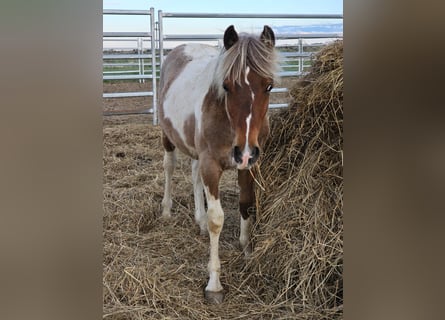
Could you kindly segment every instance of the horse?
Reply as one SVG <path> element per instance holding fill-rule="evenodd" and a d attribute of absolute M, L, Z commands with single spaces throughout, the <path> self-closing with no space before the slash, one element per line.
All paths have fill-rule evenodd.
<path fill-rule="evenodd" d="M 161 68 L 158 106 L 164 153 L 163 163 L 165 180 L 164 193 L 162 204 L 162 217 L 167 218 L 171 216 L 172 201 L 171 196 L 172 178 L 178 150 L 192 159 L 192 175 L 195 209 L 194 216 L 202 234 L 208 234 L 210 239 L 210 257 L 208 265 L 209 279 L 204 291 L 205 299 L 211 303 L 222 303 L 225 293 L 220 281 L 219 237 L 224 223 L 224 214 L 219 197 L 219 182 L 224 170 L 238 168 L 240 227 L 240 245 L 247 257 L 251 252 L 250 233 L 254 218 L 251 214 L 255 209 L 254 181 L 250 170 L 260 156 L 261 147 L 269 133 L 269 122 L 267 114 L 269 102 L 269 96 L 274 84 L 278 79 L 278 67 L 274 32 L 269 26 L 265 25 L 259 37 L 243 33 L 238 34 L 232 24 L 224 31 L 223 42 L 224 46 L 220 49 L 204 44 L 183 44 L 173 49 L 167 56 Z M 204 202 L 204 193 L 207 201 L 207 213 Z"/>

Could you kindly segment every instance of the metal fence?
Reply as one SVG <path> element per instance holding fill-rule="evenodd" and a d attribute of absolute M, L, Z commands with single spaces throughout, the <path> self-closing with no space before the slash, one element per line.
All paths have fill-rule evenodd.
<path fill-rule="evenodd" d="M 104 68 L 113 64 L 107 61 L 119 61 L 116 65 L 121 65 L 127 74 L 120 72 L 104 72 L 103 80 L 120 80 L 137 79 L 141 82 L 151 78 L 152 91 L 125 93 L 104 93 L 103 98 L 114 98 L 144 96 L 152 96 L 152 109 L 142 110 L 138 113 L 153 113 L 153 123 L 157 125 L 156 79 L 168 50 L 165 45 L 169 43 L 180 43 L 196 41 L 222 46 L 223 34 L 170 34 L 165 32 L 165 28 L 171 18 L 184 20 L 184 25 L 195 19 L 275 19 L 343 19 L 343 15 L 329 14 L 308 15 L 304 14 L 246 14 L 224 13 L 177 13 L 158 11 L 157 22 L 154 17 L 154 7 L 149 10 L 104 10 L 104 14 L 146 15 L 150 17 L 150 30 L 145 33 L 116 32 L 108 33 L 104 32 L 104 39 L 115 39 L 119 37 L 127 39 L 131 38 L 138 43 L 137 52 L 133 54 L 104 54 Z M 282 66 L 281 77 L 299 77 L 305 74 L 305 63 L 311 59 L 314 52 L 307 51 L 304 47 L 315 47 L 304 43 L 309 39 L 333 39 L 342 38 L 342 34 L 334 33 L 320 33 L 316 34 L 288 33 L 284 34 L 276 33 L 277 46 L 280 50 L 279 44 L 280 40 L 294 41 L 293 51 L 280 51 Z M 272 89 L 272 93 L 288 93 L 288 88 L 284 87 Z M 273 108 L 287 107 L 285 103 L 271 103 L 268 107 Z M 149 47 L 144 51 L 144 40 L 149 39 Z M 149 61 L 150 73 L 146 73 L 147 61 Z M 123 61 L 126 59 L 137 59 L 133 62 Z M 129 70 L 124 67 L 134 67 Z"/>
<path fill-rule="evenodd" d="M 156 62 L 156 45 L 155 12 L 153 7 L 148 10 L 103 10 L 103 15 L 137 15 L 148 16 L 150 20 L 150 26 L 148 32 L 103 32 L 103 37 L 104 41 L 125 41 L 136 40 L 138 44 L 138 50 L 134 53 L 123 53 L 125 48 L 121 48 L 115 53 L 109 54 L 105 53 L 103 56 L 104 65 L 103 80 L 137 80 L 145 82 L 145 79 L 151 79 L 152 88 L 151 91 L 129 92 L 103 93 L 103 98 L 116 98 L 141 97 L 152 96 L 152 108 L 138 111 L 139 114 L 150 113 L 156 114 L 157 91 L 156 86 L 157 77 L 156 74 L 157 67 Z M 108 66 L 120 67 L 124 67 L 124 70 L 114 71 L 105 71 Z M 149 53 L 144 53 L 143 42 L 148 39 L 150 44 L 146 51 Z M 146 60 L 150 61 L 149 73 L 146 72 Z M 130 68 L 137 66 L 137 73 Z M 107 115 L 117 115 L 120 113 L 108 113 Z M 153 124 L 157 124 L 157 121 L 154 116 Z M 128 61 L 138 61 L 136 62 L 126 62 Z"/>

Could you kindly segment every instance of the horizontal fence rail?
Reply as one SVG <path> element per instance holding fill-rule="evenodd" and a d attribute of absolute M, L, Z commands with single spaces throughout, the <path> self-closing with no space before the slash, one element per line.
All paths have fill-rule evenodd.
<path fill-rule="evenodd" d="M 157 22 L 155 20 L 154 7 L 149 10 L 121 10 L 107 9 L 103 10 L 103 15 L 142 15 L 150 18 L 150 30 L 143 32 L 103 32 L 103 41 L 121 41 L 136 42 L 138 46 L 132 46 L 109 51 L 104 50 L 103 59 L 104 70 L 103 75 L 103 81 L 128 80 L 138 80 L 142 83 L 151 78 L 152 89 L 138 92 L 126 92 L 104 93 L 103 98 L 109 99 L 116 98 L 151 97 L 152 107 L 137 111 L 104 112 L 104 115 L 153 114 L 153 124 L 158 124 L 157 105 L 157 88 L 156 84 L 163 61 L 169 49 L 165 48 L 165 42 L 180 43 L 195 41 L 207 43 L 212 43 L 216 46 L 222 47 L 223 33 L 215 34 L 170 34 L 164 32 L 164 26 L 169 18 L 183 18 L 185 24 L 188 19 L 194 18 L 201 19 L 205 18 L 260 19 L 343 19 L 343 14 L 257 14 L 235 13 L 187 13 L 158 11 Z M 306 69 L 310 66 L 312 57 L 321 47 L 320 43 L 309 44 L 302 41 L 318 39 L 334 39 L 343 38 L 342 33 L 275 33 L 282 68 L 278 75 L 282 77 L 300 77 L 307 73 Z M 285 94 L 289 92 L 289 88 L 285 87 L 272 88 L 271 94 Z M 272 109 L 287 107 L 287 103 L 272 103 L 268 106 Z M 295 45 L 278 45 L 279 40 L 292 40 Z M 148 47 L 144 48 L 144 43 L 148 43 Z M 288 51 L 289 47 L 293 47 L 292 51 Z"/>
<path fill-rule="evenodd" d="M 164 17 L 187 18 L 256 18 L 279 19 L 343 19 L 343 14 L 260 14 L 238 13 L 195 13 L 163 12 L 160 9 L 158 13 Z"/>
<path fill-rule="evenodd" d="M 103 10 L 103 14 L 114 15 L 152 15 L 152 11 L 154 15 L 154 8 L 150 8 L 150 10 L 131 10 L 111 9 L 105 9 Z"/>
<path fill-rule="evenodd" d="M 150 32 L 104 32 L 103 35 L 105 37 L 131 37 L 152 37 L 152 33 Z"/>

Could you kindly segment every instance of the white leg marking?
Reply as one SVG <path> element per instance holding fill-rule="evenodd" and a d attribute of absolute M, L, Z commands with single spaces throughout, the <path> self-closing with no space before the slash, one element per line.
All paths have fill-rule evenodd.
<path fill-rule="evenodd" d="M 240 220 L 240 238 L 239 238 L 241 246 L 246 256 L 250 255 L 251 251 L 250 244 L 250 235 L 252 224 L 252 217 L 249 216 L 249 219 L 244 219 L 241 215 Z"/>
<path fill-rule="evenodd" d="M 196 223 L 200 226 L 201 234 L 207 233 L 207 218 L 205 210 L 204 201 L 203 186 L 201 177 L 199 171 L 199 161 L 192 159 L 192 176 L 194 192 L 195 212 L 195 219 Z"/>
<path fill-rule="evenodd" d="M 172 181 L 172 177 L 175 165 L 176 165 L 176 150 L 170 152 L 165 151 L 163 164 L 164 168 L 165 185 L 164 188 L 164 196 L 162 202 L 163 211 L 162 212 L 162 216 L 167 218 L 171 216 L 172 201 L 171 197 Z"/>
<path fill-rule="evenodd" d="M 210 194 L 207 187 L 205 187 L 206 194 L 208 205 L 208 228 L 210 240 L 210 259 L 208 265 L 209 277 L 209 281 L 205 289 L 207 291 L 215 292 L 219 292 L 223 290 L 223 288 L 220 282 L 220 272 L 221 268 L 219 256 L 219 238 L 224 221 L 224 213 L 221 206 L 219 198 L 218 201 Z"/>

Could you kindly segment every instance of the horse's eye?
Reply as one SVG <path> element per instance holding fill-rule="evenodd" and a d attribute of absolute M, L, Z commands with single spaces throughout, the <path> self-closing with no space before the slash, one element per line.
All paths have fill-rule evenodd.
<path fill-rule="evenodd" d="M 228 92 L 228 88 L 225 83 L 224 85 L 223 83 L 223 89 L 227 92 Z"/>
<path fill-rule="evenodd" d="M 266 92 L 270 92 L 273 88 L 273 84 L 269 84 L 266 89 Z"/>

